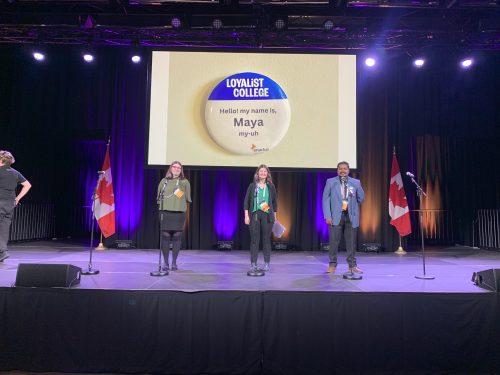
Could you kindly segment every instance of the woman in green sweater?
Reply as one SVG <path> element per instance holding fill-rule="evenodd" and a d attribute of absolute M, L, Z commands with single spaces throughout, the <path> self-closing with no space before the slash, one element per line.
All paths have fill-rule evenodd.
<path fill-rule="evenodd" d="M 171 270 L 174 271 L 178 270 L 177 259 L 181 245 L 181 239 L 186 219 L 186 212 L 188 207 L 187 202 L 191 202 L 191 190 L 189 181 L 184 176 L 182 164 L 178 160 L 171 163 L 165 177 L 159 182 L 158 189 L 157 199 L 159 207 L 161 228 L 162 236 L 161 247 L 164 258 L 164 263 L 163 270 L 169 270 L 169 249 L 172 244 L 172 265 Z"/>

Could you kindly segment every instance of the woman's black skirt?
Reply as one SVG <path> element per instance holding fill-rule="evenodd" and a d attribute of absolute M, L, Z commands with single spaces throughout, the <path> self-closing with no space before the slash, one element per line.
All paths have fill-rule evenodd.
<path fill-rule="evenodd" d="M 186 216 L 186 212 L 171 211 L 167 211 L 163 210 L 165 211 L 160 211 L 160 219 L 161 227 L 163 231 L 182 231 L 184 227 Z"/>

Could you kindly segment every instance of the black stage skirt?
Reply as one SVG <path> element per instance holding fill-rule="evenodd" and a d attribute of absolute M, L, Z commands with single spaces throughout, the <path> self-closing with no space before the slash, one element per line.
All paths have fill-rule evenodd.
<path fill-rule="evenodd" d="M 162 210 L 164 211 L 160 211 L 160 218 L 161 226 L 163 231 L 183 231 L 186 217 L 186 212 L 170 211 Z"/>

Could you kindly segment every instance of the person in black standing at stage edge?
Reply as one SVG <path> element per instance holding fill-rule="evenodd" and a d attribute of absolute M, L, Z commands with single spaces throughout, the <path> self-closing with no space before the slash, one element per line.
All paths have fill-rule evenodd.
<path fill-rule="evenodd" d="M 270 169 L 266 165 L 262 164 L 257 169 L 255 173 L 253 182 L 248 187 L 244 201 L 244 215 L 245 224 L 249 226 L 250 236 L 251 242 L 250 247 L 251 267 L 250 272 L 258 271 L 257 262 L 260 241 L 262 240 L 262 244 L 264 257 L 264 266 L 261 271 L 270 271 L 271 243 L 271 236 L 273 224 L 277 217 L 277 192 L 272 180 Z"/>
<path fill-rule="evenodd" d="M 322 204 L 325 221 L 329 226 L 329 266 L 326 273 L 335 273 L 337 265 L 337 257 L 339 244 L 343 234 L 345 237 L 347 256 L 347 261 L 350 273 L 364 273 L 357 265 L 355 255 L 357 240 L 357 232 L 360 220 L 360 205 L 364 200 L 364 193 L 360 181 L 349 176 L 349 165 L 345 160 L 337 164 L 338 176 L 327 180 L 323 193 Z"/>
<path fill-rule="evenodd" d="M 164 258 L 164 262 L 163 270 L 169 270 L 169 255 L 170 245 L 172 245 L 172 263 L 171 270 L 175 272 L 178 268 L 177 263 L 177 258 L 180 251 L 182 234 L 186 219 L 186 212 L 188 208 L 188 202 L 191 202 L 191 190 L 189 181 L 184 176 L 182 164 L 178 160 L 171 163 L 165 177 L 159 182 L 157 198 L 160 212 L 160 219 L 162 235 L 161 247 Z"/>
<path fill-rule="evenodd" d="M 15 206 L 19 204 L 20 200 L 25 196 L 31 187 L 31 185 L 22 174 L 10 166 L 15 162 L 13 155 L 8 151 L 0 150 L 0 263 L 9 257 L 7 250 L 7 244 L 9 237 L 9 232 Z M 18 185 L 23 186 L 16 197 L 16 189 Z"/>

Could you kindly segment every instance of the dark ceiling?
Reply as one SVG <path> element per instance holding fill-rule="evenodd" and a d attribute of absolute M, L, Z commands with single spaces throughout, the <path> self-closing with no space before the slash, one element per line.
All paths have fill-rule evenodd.
<path fill-rule="evenodd" d="M 181 47 L 300 48 L 314 48 L 330 50 L 361 50 L 372 48 L 401 51 L 432 49 L 500 50 L 500 0 L 459 0 L 423 1 L 419 0 L 299 1 L 241 1 L 231 0 L 209 1 L 126 1 L 122 0 L 72 1 L 38 1 L 0 0 L 0 43 L 37 43 L 74 45 L 83 44 L 106 45 L 129 45 Z M 178 18 L 182 25 L 177 28 L 172 26 L 172 18 Z M 283 30 L 277 30 L 275 26 L 279 18 L 285 26 Z M 219 29 L 214 28 L 213 19 L 220 19 Z M 324 26 L 325 22 L 331 27 L 327 30 Z"/>

